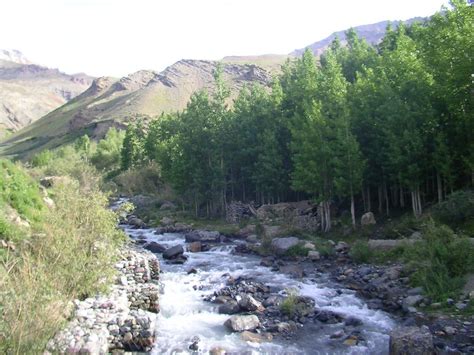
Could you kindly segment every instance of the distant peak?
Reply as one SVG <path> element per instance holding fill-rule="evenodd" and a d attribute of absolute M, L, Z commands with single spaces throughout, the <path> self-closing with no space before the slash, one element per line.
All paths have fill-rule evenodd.
<path fill-rule="evenodd" d="M 32 62 L 27 59 L 23 54 L 23 53 L 18 50 L 14 49 L 0 49 L 0 60 L 8 61 L 19 64 L 32 64 Z"/>

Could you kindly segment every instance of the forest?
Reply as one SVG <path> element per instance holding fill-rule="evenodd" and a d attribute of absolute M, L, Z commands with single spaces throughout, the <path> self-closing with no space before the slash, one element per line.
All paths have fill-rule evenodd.
<path fill-rule="evenodd" d="M 319 203 L 323 232 L 331 228 L 331 206 L 336 205 L 351 210 L 352 222 L 356 223 L 356 212 L 373 211 L 390 215 L 392 209 L 412 209 L 414 216 L 420 216 L 425 205 L 443 200 L 451 192 L 472 186 L 474 179 L 474 130 L 472 74 L 474 48 L 472 7 L 461 1 L 453 1 L 453 7 L 435 15 L 425 22 L 416 23 L 408 27 L 401 25 L 395 29 L 389 26 L 382 42 L 374 48 L 358 37 L 354 30 L 348 30 L 346 47 L 336 39 L 320 59 L 316 59 L 308 49 L 302 57 L 287 62 L 269 88 L 258 86 L 245 87 L 231 104 L 221 69 L 215 72 L 216 89 L 211 93 L 200 91 L 195 93 L 183 112 L 164 114 L 147 125 L 140 121 L 127 128 L 121 156 L 121 168 L 125 170 L 155 162 L 160 167 L 162 179 L 171 185 L 186 206 L 198 216 L 223 216 L 228 201 L 239 200 L 261 204 L 310 198 Z"/>

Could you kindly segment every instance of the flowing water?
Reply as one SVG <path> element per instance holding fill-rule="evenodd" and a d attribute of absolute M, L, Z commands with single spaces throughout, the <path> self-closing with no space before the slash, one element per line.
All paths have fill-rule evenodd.
<path fill-rule="evenodd" d="M 161 260 L 162 275 L 161 280 L 163 290 L 160 300 L 161 311 L 157 319 L 157 342 L 151 354 L 182 354 L 193 353 L 188 349 L 194 336 L 200 337 L 198 353 L 207 353 L 214 348 L 221 348 L 232 354 L 388 354 L 388 332 L 396 324 L 386 313 L 369 309 L 363 301 L 355 296 L 354 292 L 342 288 L 328 280 L 328 275 L 318 274 L 298 280 L 259 265 L 260 257 L 233 254 L 234 245 L 220 245 L 206 252 L 194 253 L 184 252 L 188 259 L 184 265 L 171 265 Z M 355 317 L 363 322 L 357 329 L 364 340 L 361 345 L 353 346 L 344 345 L 342 339 L 330 339 L 330 335 L 344 328 L 343 324 L 323 324 L 308 322 L 291 341 L 276 339 L 269 343 L 259 344 L 246 342 L 240 339 L 239 335 L 226 330 L 223 323 L 231 316 L 217 313 L 217 305 L 203 301 L 204 297 L 225 286 L 227 278 L 228 274 L 236 278 L 240 276 L 250 277 L 276 289 L 295 288 L 299 290 L 299 294 L 311 297 L 315 300 L 317 308 Z M 156 234 L 150 229 L 138 230 L 126 227 L 125 231 L 132 238 L 145 238 L 149 241 L 155 241 L 165 246 L 185 245 L 184 235 L 174 233 Z M 192 268 L 197 270 L 196 274 L 186 273 Z"/>

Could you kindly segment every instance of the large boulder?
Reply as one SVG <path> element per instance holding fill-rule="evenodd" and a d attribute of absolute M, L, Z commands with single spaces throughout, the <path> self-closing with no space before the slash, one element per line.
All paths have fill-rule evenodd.
<path fill-rule="evenodd" d="M 403 327 L 394 329 L 390 334 L 389 355 L 429 355 L 435 353 L 435 349 L 433 343 L 433 338 L 429 330 L 429 329 L 414 326 L 410 327 Z"/>
<path fill-rule="evenodd" d="M 240 310 L 240 308 L 238 304 L 235 300 L 229 300 L 229 301 L 225 303 L 220 305 L 218 308 L 218 313 L 221 314 L 235 314 L 239 312 Z"/>
<path fill-rule="evenodd" d="M 283 238 L 276 238 L 272 240 L 271 245 L 272 248 L 275 253 L 279 255 L 285 254 L 290 248 L 295 246 L 299 244 L 299 239 L 295 237 L 285 237 Z"/>
<path fill-rule="evenodd" d="M 188 243 L 187 250 L 190 252 L 196 253 L 197 252 L 201 252 L 202 250 L 202 243 L 199 241 L 195 242 L 193 242 L 189 244 Z"/>
<path fill-rule="evenodd" d="M 177 245 L 167 249 L 163 252 L 163 258 L 166 259 L 172 259 L 176 258 L 184 253 L 184 250 L 182 246 L 181 245 Z"/>
<path fill-rule="evenodd" d="M 185 235 L 185 241 L 188 243 L 196 242 L 198 241 L 204 243 L 219 243 L 221 240 L 221 236 L 219 232 L 215 231 L 196 230 L 190 232 Z"/>
<path fill-rule="evenodd" d="M 238 304 L 242 310 L 247 311 L 253 312 L 254 311 L 262 312 L 266 309 L 265 308 L 262 304 L 253 297 L 252 296 L 247 294 L 243 294 L 240 299 L 238 303 Z"/>
<path fill-rule="evenodd" d="M 376 223 L 376 221 L 373 213 L 372 212 L 368 212 L 364 214 L 363 214 L 361 218 L 361 224 L 362 226 L 371 225 L 375 225 Z"/>
<path fill-rule="evenodd" d="M 156 242 L 150 242 L 145 245 L 144 248 L 154 253 L 163 253 L 167 248 L 164 246 Z"/>
<path fill-rule="evenodd" d="M 254 330 L 260 326 L 260 322 L 257 316 L 253 315 L 236 315 L 229 318 L 224 324 L 228 329 L 234 332 L 241 332 L 247 330 Z"/>
<path fill-rule="evenodd" d="M 142 220 L 139 218 L 133 215 L 130 215 L 128 218 L 128 224 L 129 224 L 134 227 L 139 229 L 143 229 L 146 228 L 146 223 Z"/>

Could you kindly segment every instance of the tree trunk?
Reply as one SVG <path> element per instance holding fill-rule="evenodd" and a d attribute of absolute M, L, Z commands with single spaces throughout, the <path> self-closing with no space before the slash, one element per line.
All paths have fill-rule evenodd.
<path fill-rule="evenodd" d="M 415 217 L 418 218 L 421 216 L 422 212 L 421 202 L 420 193 L 419 187 L 417 187 L 411 191 L 412 205 L 412 207 L 414 214 Z"/>
<path fill-rule="evenodd" d="M 367 208 L 366 197 L 364 187 L 362 187 L 361 196 L 362 194 L 363 204 L 364 212 L 367 212 Z"/>
<path fill-rule="evenodd" d="M 352 220 L 352 224 L 355 229 L 356 226 L 355 211 L 355 207 L 354 196 L 352 192 L 351 194 L 351 212 Z"/>
<path fill-rule="evenodd" d="M 404 192 L 403 187 L 400 183 L 400 207 L 403 209 L 405 206 Z"/>
<path fill-rule="evenodd" d="M 330 207 L 330 202 L 326 201 L 324 201 L 320 203 L 321 213 L 321 229 L 323 233 L 327 233 L 331 228 Z"/>
<path fill-rule="evenodd" d="M 378 210 L 381 215 L 382 212 L 382 202 L 383 204 L 382 197 L 382 186 L 379 185 L 378 188 Z"/>
<path fill-rule="evenodd" d="M 368 211 L 370 212 L 372 210 L 371 207 L 371 193 L 370 186 L 368 186 L 367 189 L 367 197 Z"/>
<path fill-rule="evenodd" d="M 386 215 L 388 216 L 390 215 L 389 206 L 389 202 L 390 202 L 388 197 L 387 186 L 386 182 L 384 182 L 383 186 L 384 192 L 384 196 L 386 208 Z"/>

